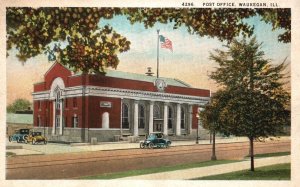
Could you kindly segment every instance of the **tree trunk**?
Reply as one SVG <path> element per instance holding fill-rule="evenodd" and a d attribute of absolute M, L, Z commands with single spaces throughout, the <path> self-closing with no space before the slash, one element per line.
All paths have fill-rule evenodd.
<path fill-rule="evenodd" d="M 249 138 L 250 142 L 250 151 L 251 165 L 251 171 L 254 171 L 254 148 L 253 141 L 253 137 L 251 137 Z"/>
<path fill-rule="evenodd" d="M 211 160 L 217 160 L 216 154 L 215 143 L 215 131 L 213 131 L 213 135 L 212 140 L 213 141 L 212 148 L 212 153 Z"/>

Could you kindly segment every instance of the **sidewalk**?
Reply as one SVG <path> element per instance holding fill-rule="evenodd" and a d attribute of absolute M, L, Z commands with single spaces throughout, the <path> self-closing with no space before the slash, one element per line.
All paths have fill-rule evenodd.
<path fill-rule="evenodd" d="M 249 169 L 250 165 L 250 161 L 241 161 L 243 162 L 239 162 L 227 164 L 223 164 L 205 167 L 186 169 L 167 172 L 156 173 L 152 174 L 133 176 L 131 177 L 119 178 L 116 180 L 137 180 L 135 179 L 144 180 L 181 180 L 194 179 L 196 178 L 208 176 L 221 174 L 233 172 L 242 170 L 246 170 Z M 270 165 L 286 163 L 290 163 L 291 161 L 291 157 L 290 155 L 288 156 L 272 157 L 255 159 L 255 167 L 261 167 Z"/>
<path fill-rule="evenodd" d="M 41 144 L 35 145 L 28 144 L 22 143 L 10 142 L 9 143 L 7 139 L 6 146 L 22 146 L 22 149 L 6 149 L 7 152 L 12 152 L 18 155 L 25 155 L 42 154 L 46 154 L 69 153 L 81 152 L 94 151 L 106 151 L 110 150 L 131 149 L 139 149 L 139 143 L 119 142 L 100 142 L 96 145 L 92 145 L 85 143 L 69 144 L 49 143 L 46 145 Z M 216 139 L 217 144 L 223 143 L 244 142 L 249 142 L 248 138 L 244 137 L 229 137 L 231 138 Z M 188 141 L 172 141 L 171 147 L 172 146 L 195 145 L 195 140 L 190 140 Z M 210 144 L 209 140 L 199 140 L 199 144 Z M 290 137 L 283 137 L 279 140 L 285 140 L 290 139 Z"/>

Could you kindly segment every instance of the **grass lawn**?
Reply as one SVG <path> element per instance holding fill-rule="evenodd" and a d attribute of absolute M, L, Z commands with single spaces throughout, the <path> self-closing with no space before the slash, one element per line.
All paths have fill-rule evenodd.
<path fill-rule="evenodd" d="M 260 168 L 256 168 L 255 172 L 246 171 L 241 171 L 232 173 L 213 176 L 204 177 L 198 179 L 205 180 L 290 180 L 290 164 L 283 164 L 279 165 L 274 165 Z M 214 165 L 231 163 L 235 162 L 244 161 L 242 160 L 217 160 L 215 161 L 207 161 L 195 163 L 184 164 L 172 166 L 166 166 L 136 170 L 126 171 L 125 172 L 109 173 L 99 175 L 91 176 L 84 176 L 79 179 L 113 179 L 125 177 L 141 175 L 155 173 L 171 171 L 185 169 L 210 166 Z M 290 152 L 277 152 L 278 153 L 255 154 L 255 158 L 271 157 L 278 156 L 290 155 Z M 245 157 L 245 159 L 249 159 L 249 157 Z"/>
<path fill-rule="evenodd" d="M 6 152 L 6 157 L 15 156 L 16 154 L 12 152 Z"/>
<path fill-rule="evenodd" d="M 290 180 L 291 174 L 291 169 L 290 163 L 286 163 L 288 164 L 281 164 L 268 166 L 256 168 L 254 172 L 248 171 L 250 170 L 246 170 L 235 172 L 218 175 L 203 177 L 195 179 L 193 180 Z"/>
<path fill-rule="evenodd" d="M 146 174 L 157 173 L 161 172 L 177 170 L 193 168 L 200 167 L 204 167 L 214 165 L 231 163 L 235 162 L 239 162 L 240 161 L 228 160 L 218 160 L 214 161 L 209 161 L 194 163 L 184 164 L 173 166 L 165 166 L 161 167 L 144 169 L 139 170 L 125 171 L 127 172 L 110 173 L 93 176 L 88 176 L 82 177 L 79 179 L 114 179 L 124 177 L 140 175 Z"/>

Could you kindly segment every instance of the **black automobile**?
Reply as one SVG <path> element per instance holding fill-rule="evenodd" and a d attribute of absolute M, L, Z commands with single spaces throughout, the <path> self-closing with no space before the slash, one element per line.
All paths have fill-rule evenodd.
<path fill-rule="evenodd" d="M 145 140 L 141 141 L 140 142 L 140 148 L 152 148 L 156 147 L 160 148 L 164 147 L 167 148 L 171 145 L 171 141 L 167 139 L 164 138 L 163 133 L 159 132 L 153 132 L 155 133 L 150 133 L 148 137 Z"/>

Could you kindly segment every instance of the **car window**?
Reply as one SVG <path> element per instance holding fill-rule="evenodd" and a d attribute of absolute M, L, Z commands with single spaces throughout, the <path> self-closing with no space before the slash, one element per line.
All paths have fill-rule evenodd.
<path fill-rule="evenodd" d="M 156 138 L 156 135 L 155 134 L 151 134 L 150 133 L 149 138 Z"/>

